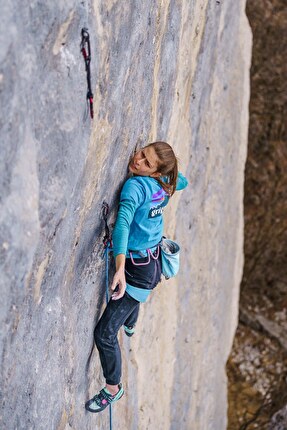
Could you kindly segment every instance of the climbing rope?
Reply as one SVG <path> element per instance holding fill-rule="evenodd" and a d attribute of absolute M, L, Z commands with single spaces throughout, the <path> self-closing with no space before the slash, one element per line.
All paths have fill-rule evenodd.
<path fill-rule="evenodd" d="M 105 257 L 106 287 L 105 291 L 106 295 L 106 302 L 108 305 L 109 297 L 109 253 L 112 249 L 112 239 L 108 223 L 109 205 L 104 201 L 102 205 L 102 215 L 105 225 L 105 234 L 103 239 L 103 243 L 105 251 L 104 253 Z M 109 407 L 109 416 L 110 430 L 112 430 L 112 404 L 110 404 Z"/>
<path fill-rule="evenodd" d="M 90 39 L 89 34 L 87 28 L 82 28 L 81 33 L 82 38 L 80 48 L 81 46 L 81 51 L 83 55 L 85 63 L 85 68 L 87 76 L 87 102 L 89 105 L 91 118 L 93 119 L 94 114 L 93 109 L 93 95 L 91 87 L 91 77 L 90 66 L 91 58 Z"/>

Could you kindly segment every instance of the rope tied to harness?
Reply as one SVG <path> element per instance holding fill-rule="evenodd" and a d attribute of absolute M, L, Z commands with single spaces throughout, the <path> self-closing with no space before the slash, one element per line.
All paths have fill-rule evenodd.
<path fill-rule="evenodd" d="M 90 37 L 87 28 L 82 28 L 81 33 L 82 38 L 80 47 L 84 58 L 85 64 L 85 68 L 87 76 L 87 102 L 89 105 L 91 118 L 93 119 L 94 115 L 93 106 L 93 95 L 91 87 L 91 73 L 90 68 L 91 58 Z"/>

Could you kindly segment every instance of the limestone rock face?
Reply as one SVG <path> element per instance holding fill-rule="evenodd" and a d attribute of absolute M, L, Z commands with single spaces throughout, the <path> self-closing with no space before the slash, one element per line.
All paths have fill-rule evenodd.
<path fill-rule="evenodd" d="M 172 144 L 180 160 L 181 170 L 190 182 L 188 189 L 172 199 L 165 216 L 166 235 L 176 238 L 182 249 L 182 268 L 178 278 L 161 284 L 142 308 L 136 334 L 131 340 L 119 334 L 123 357 L 123 378 L 126 394 L 113 408 L 114 422 L 119 429 L 164 429 L 221 430 L 226 427 L 226 384 L 225 367 L 237 322 L 239 285 L 242 273 L 243 211 L 243 180 L 247 138 L 251 37 L 244 11 L 245 1 L 207 0 L 157 2 L 81 1 L 35 1 L 28 3 L 7 2 L 1 6 L 2 22 L 0 33 L 1 147 L 1 218 L 0 241 L 1 271 L 1 386 L 2 407 L 0 425 L 4 429 L 42 429 L 75 430 L 108 428 L 108 410 L 98 416 L 85 412 L 83 405 L 104 383 L 97 352 L 93 345 L 93 329 L 102 311 L 105 291 L 105 277 L 102 240 L 104 231 L 101 210 L 103 199 L 111 205 L 110 223 L 115 219 L 119 189 L 126 177 L 127 162 L 135 147 L 156 140 L 166 140 Z M 92 55 L 91 71 L 94 96 L 94 120 L 84 119 L 86 107 L 86 74 L 80 46 L 81 27 L 89 27 Z"/>

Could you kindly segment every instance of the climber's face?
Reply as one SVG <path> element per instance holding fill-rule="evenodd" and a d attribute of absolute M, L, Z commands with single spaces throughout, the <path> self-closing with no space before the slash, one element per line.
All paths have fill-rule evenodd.
<path fill-rule="evenodd" d="M 142 176 L 159 177 L 160 173 L 157 170 L 159 162 L 159 159 L 153 147 L 149 146 L 138 151 L 132 158 L 129 164 L 129 171 L 134 174 L 138 176 Z"/>

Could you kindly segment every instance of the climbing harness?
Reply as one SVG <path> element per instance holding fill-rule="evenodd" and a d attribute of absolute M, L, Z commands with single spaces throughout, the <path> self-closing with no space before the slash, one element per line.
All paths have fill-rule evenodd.
<path fill-rule="evenodd" d="M 109 253 L 112 249 L 112 239 L 108 223 L 109 205 L 104 201 L 102 205 L 102 215 L 105 225 L 105 234 L 103 239 L 105 262 L 106 287 L 105 291 L 106 295 L 106 302 L 108 305 L 109 297 Z M 109 407 L 109 416 L 110 430 L 112 430 L 112 404 L 110 404 Z"/>
<path fill-rule="evenodd" d="M 87 28 L 82 28 L 81 33 L 82 38 L 80 47 L 84 58 L 85 64 L 85 68 L 87 76 L 87 102 L 89 106 L 90 110 L 90 115 L 93 120 L 94 113 L 93 110 L 93 95 L 91 87 L 91 77 L 90 66 L 91 58 L 90 39 L 89 34 Z"/>
<path fill-rule="evenodd" d="M 160 254 L 159 245 L 158 245 L 156 250 L 155 250 L 153 254 L 150 249 L 147 249 L 147 256 L 148 260 L 146 262 L 136 263 L 133 257 L 132 252 L 131 250 L 129 253 L 130 257 L 132 262 L 134 266 L 142 266 L 149 265 L 152 257 L 153 260 L 157 260 L 158 259 Z"/>

